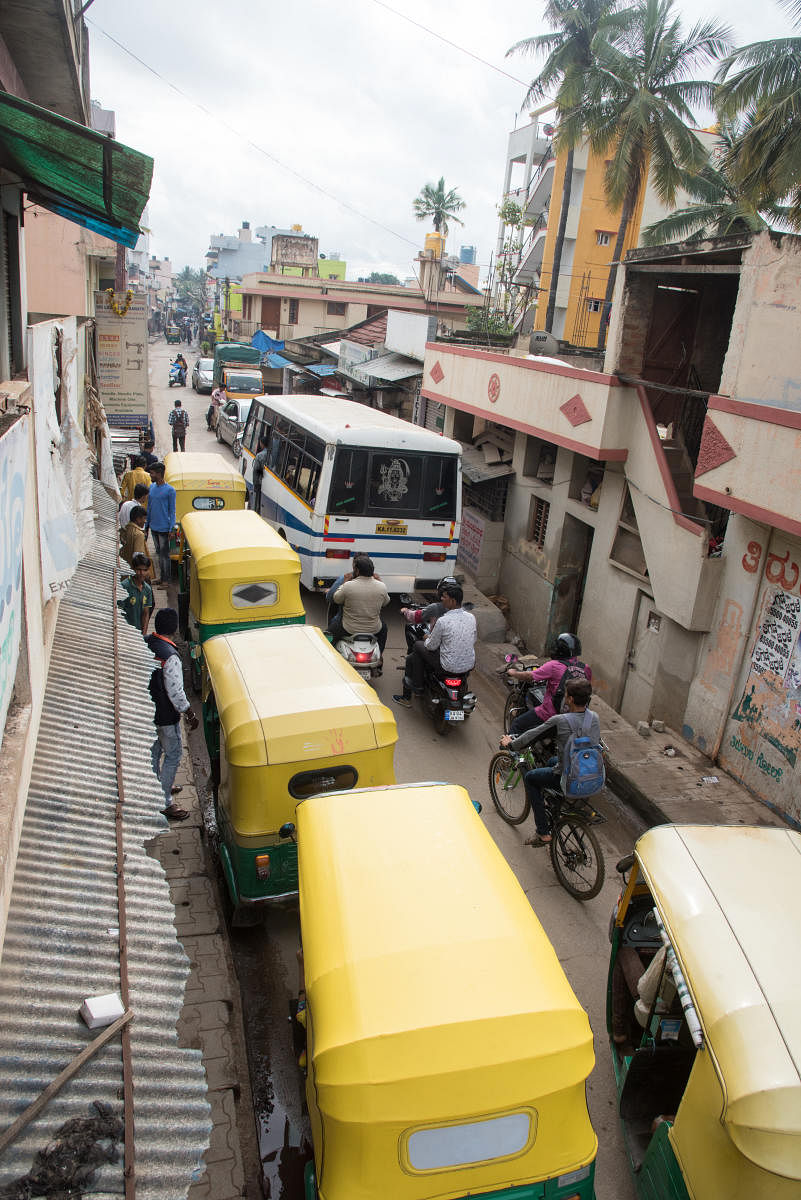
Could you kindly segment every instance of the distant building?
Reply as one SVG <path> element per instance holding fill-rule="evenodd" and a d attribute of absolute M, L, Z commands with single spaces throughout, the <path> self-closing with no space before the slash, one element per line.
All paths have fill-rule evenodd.
<path fill-rule="evenodd" d="M 461 246 L 459 253 L 459 261 L 463 264 L 476 264 L 476 246 Z"/>

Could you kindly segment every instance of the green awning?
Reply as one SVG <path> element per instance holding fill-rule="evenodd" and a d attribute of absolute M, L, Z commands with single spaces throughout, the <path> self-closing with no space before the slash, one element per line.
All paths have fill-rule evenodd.
<path fill-rule="evenodd" d="M 18 175 L 32 201 L 66 218 L 130 248 L 134 247 L 140 233 L 139 220 L 149 197 L 153 168 L 153 159 L 127 147 L 109 137 L 7 93 L 0 93 L 0 166 Z"/>

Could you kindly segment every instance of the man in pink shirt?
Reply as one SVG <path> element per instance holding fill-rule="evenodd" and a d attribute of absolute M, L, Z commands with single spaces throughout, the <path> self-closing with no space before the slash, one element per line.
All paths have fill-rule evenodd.
<path fill-rule="evenodd" d="M 510 727 L 510 734 L 516 736 L 544 722 L 557 713 L 554 700 L 559 692 L 560 709 L 564 693 L 564 687 L 571 678 L 585 678 L 591 682 L 592 674 L 590 667 L 580 660 L 581 646 L 579 639 L 567 631 L 557 636 L 554 658 L 532 671 L 509 668 L 508 674 L 513 678 L 527 680 L 531 683 L 546 683 L 545 695 L 542 703 L 515 718 Z"/>

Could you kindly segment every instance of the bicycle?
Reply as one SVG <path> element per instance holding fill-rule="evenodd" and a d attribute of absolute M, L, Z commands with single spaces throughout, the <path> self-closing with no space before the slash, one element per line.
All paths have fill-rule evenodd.
<path fill-rule="evenodd" d="M 606 820 L 586 799 L 566 798 L 558 788 L 543 788 L 542 793 L 551 826 L 550 858 L 558 881 L 570 895 L 581 901 L 588 901 L 599 894 L 605 880 L 605 863 L 599 842 L 591 826 Z M 547 764 L 534 754 L 533 747 L 527 747 L 521 751 L 501 750 L 490 761 L 488 774 L 490 791 L 497 813 L 510 825 L 520 825 L 529 814 L 530 804 L 523 781 L 525 772 Z"/>

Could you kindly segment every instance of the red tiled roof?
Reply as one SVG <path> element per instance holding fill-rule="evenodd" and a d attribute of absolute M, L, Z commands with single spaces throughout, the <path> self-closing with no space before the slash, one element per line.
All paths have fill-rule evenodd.
<path fill-rule="evenodd" d="M 349 328 L 333 332 L 323 342 L 346 340 L 368 346 L 381 344 L 385 342 L 387 326 L 387 310 Z"/>

